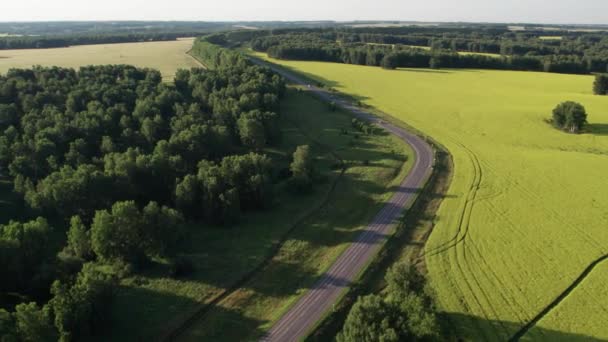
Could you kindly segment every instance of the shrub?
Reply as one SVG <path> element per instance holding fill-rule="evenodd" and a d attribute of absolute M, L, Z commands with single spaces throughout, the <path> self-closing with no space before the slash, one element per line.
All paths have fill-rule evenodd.
<path fill-rule="evenodd" d="M 596 76 L 593 88 L 594 94 L 599 95 L 608 95 L 608 74 L 598 74 Z"/>
<path fill-rule="evenodd" d="M 587 114 L 585 108 L 581 104 L 571 101 L 560 103 L 553 111 L 553 125 L 558 128 L 571 133 L 575 133 L 579 132 L 587 121 Z"/>

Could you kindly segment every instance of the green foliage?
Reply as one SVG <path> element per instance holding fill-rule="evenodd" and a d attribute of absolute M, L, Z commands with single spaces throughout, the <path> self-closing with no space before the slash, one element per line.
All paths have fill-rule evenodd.
<path fill-rule="evenodd" d="M 382 341 L 384 342 L 399 341 L 399 332 L 396 330 L 392 321 L 395 317 L 395 313 L 391 307 L 380 297 L 375 295 L 369 295 L 359 298 L 353 306 L 345 322 L 343 330 L 335 337 L 338 342 L 353 342 L 357 341 L 366 342 L 373 342 Z"/>
<path fill-rule="evenodd" d="M 183 217 L 176 211 L 166 207 L 160 207 L 156 202 L 150 202 L 141 212 L 133 200 L 125 202 L 118 202 L 113 205 L 111 211 L 103 210 L 96 213 L 91 226 L 91 233 L 92 249 L 101 260 L 110 262 L 117 261 L 135 264 L 141 264 L 147 257 L 172 255 L 175 251 L 176 245 L 182 235 L 181 228 Z"/>
<path fill-rule="evenodd" d="M 246 116 L 242 116 L 238 121 L 238 126 L 242 143 L 247 146 L 254 148 L 258 150 L 265 146 L 266 143 L 264 127 L 261 122 L 253 118 Z"/>
<path fill-rule="evenodd" d="M 40 218 L 24 223 L 12 221 L 6 225 L 0 225 L 0 271 L 0 291 L 6 292 L 21 291 L 39 296 L 50 284 L 50 279 L 53 275 L 50 268 L 49 251 L 49 240 L 52 229 L 44 218 Z"/>
<path fill-rule="evenodd" d="M 382 297 L 374 295 L 360 297 L 351 309 L 345 322 L 343 330 L 337 336 L 338 342 L 357 341 L 405 341 L 437 337 L 439 333 L 439 327 L 431 297 L 425 293 L 425 279 L 412 265 L 399 263 L 389 269 L 386 275 L 387 286 Z"/>
<path fill-rule="evenodd" d="M 310 145 L 303 145 L 297 147 L 295 152 L 293 154 L 293 160 L 289 167 L 293 177 L 290 180 L 290 185 L 293 190 L 297 192 L 309 192 L 312 188 L 315 170 L 314 167 L 314 160 L 310 150 Z"/>
<path fill-rule="evenodd" d="M 17 342 L 17 333 L 16 328 L 13 317 L 9 312 L 4 309 L 0 309 L 0 341 L 5 342 Z"/>
<path fill-rule="evenodd" d="M 115 294 L 115 287 L 116 279 L 112 276 L 103 273 L 97 270 L 95 264 L 86 264 L 78 276 L 75 283 L 71 286 L 57 281 L 52 286 L 53 299 L 49 302 L 54 318 L 54 324 L 59 334 L 59 341 L 85 341 L 104 332 L 110 320 L 110 310 Z"/>
<path fill-rule="evenodd" d="M 587 122 L 587 114 L 585 108 L 581 104 L 571 101 L 560 103 L 553 111 L 553 124 L 558 128 L 571 133 L 578 133 Z"/>
<path fill-rule="evenodd" d="M 19 340 L 26 342 L 49 342 L 57 340 L 56 331 L 53 326 L 51 320 L 51 314 L 48 307 L 41 308 L 35 303 L 32 302 L 27 304 L 23 303 L 16 306 L 15 312 L 13 315 L 15 324 L 15 328 Z"/>
<path fill-rule="evenodd" d="M 351 309 L 345 322 L 343 330 L 337 335 L 337 340 L 341 342 L 352 341 L 394 341 L 415 340 L 425 338 L 439 337 L 439 328 L 432 299 L 425 291 L 425 279 L 412 265 L 403 263 L 397 263 L 388 270 L 385 278 L 387 285 L 383 297 L 372 295 L 360 297 Z"/>
<path fill-rule="evenodd" d="M 67 249 L 75 256 L 81 259 L 86 260 L 92 259 L 93 255 L 91 244 L 91 240 L 90 233 L 85 226 L 79 216 L 73 216 L 70 221 L 70 227 L 67 234 Z"/>
<path fill-rule="evenodd" d="M 272 192 L 270 188 L 270 182 L 271 160 L 267 157 L 253 152 L 246 155 L 225 157 L 219 164 L 206 161 L 200 162 L 197 175 L 186 175 L 181 182 L 177 184 L 175 192 L 177 207 L 189 217 L 203 218 L 216 223 L 224 224 L 233 222 L 238 219 L 241 209 L 262 209 L 268 206 L 272 198 Z"/>
<path fill-rule="evenodd" d="M 593 90 L 594 94 L 599 95 L 608 95 L 608 74 L 597 74 L 595 77 L 594 85 L 593 86 Z"/>
<path fill-rule="evenodd" d="M 351 120 L 352 127 L 361 132 L 367 134 L 374 134 L 375 130 L 375 127 L 368 122 L 354 118 Z"/>
<path fill-rule="evenodd" d="M 0 79 L 0 89 L 6 89 L 0 99 L 0 112 L 3 130 L 0 136 L 0 166 L 7 168 L 14 179 L 15 188 L 25 199 L 28 205 L 44 214 L 55 215 L 67 221 L 76 214 L 86 221 L 91 219 L 96 210 L 108 208 L 115 201 L 136 200 L 141 206 L 152 200 L 164 205 L 172 205 L 176 179 L 195 172 L 201 160 L 219 160 L 242 149 L 235 142 L 242 141 L 247 150 L 256 150 L 278 141 L 277 110 L 278 100 L 284 90 L 283 80 L 269 70 L 248 63 L 245 58 L 218 47 L 211 47 L 204 43 L 205 53 L 227 56 L 228 60 L 219 62 L 217 70 L 182 70 L 174 85 L 163 84 L 159 72 L 122 65 L 83 67 L 77 72 L 71 69 L 37 67 L 31 70 L 13 70 Z M 241 60 L 236 66 L 232 60 Z"/>

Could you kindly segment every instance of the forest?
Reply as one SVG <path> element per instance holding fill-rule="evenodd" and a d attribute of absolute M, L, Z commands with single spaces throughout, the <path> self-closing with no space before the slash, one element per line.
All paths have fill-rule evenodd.
<path fill-rule="evenodd" d="M 159 71 L 123 65 L 82 67 L 78 70 L 58 68 L 13 69 L 0 78 L 0 174 L 10 180 L 25 209 L 22 215 L 15 214 L 9 222 L 0 222 L 0 295 L 0 336 L 19 341 L 83 341 L 103 333 L 111 322 L 109 314 L 118 281 L 125 275 L 142 270 L 152 263 L 164 260 L 170 263 L 172 276 L 184 276 L 192 266 L 179 252 L 180 243 L 188 238 L 188 229 L 206 229 L 207 225 L 230 226 L 246 211 L 272 210 L 275 183 L 291 180 L 300 187 L 311 170 L 311 157 L 305 146 L 295 152 L 291 170 L 260 152 L 281 139 L 277 121 L 280 101 L 285 91 L 284 80 L 268 69 L 254 65 L 238 53 L 222 49 L 203 49 L 208 43 L 199 38 L 193 52 L 212 69 L 179 70 L 173 83 L 163 83 Z"/>
<path fill-rule="evenodd" d="M 555 31 L 550 34 L 557 39 L 543 39 L 548 33 L 544 31 L 532 31 L 514 32 L 498 26 L 491 26 L 486 28 L 430 28 L 418 27 L 372 28 L 288 29 L 271 30 L 250 39 L 249 43 L 255 51 L 266 52 L 272 57 L 282 59 L 327 61 L 352 64 L 381 66 L 386 68 L 411 67 L 454 68 L 469 68 L 536 71 L 581 74 L 608 72 L 608 32 L 587 32 Z"/>

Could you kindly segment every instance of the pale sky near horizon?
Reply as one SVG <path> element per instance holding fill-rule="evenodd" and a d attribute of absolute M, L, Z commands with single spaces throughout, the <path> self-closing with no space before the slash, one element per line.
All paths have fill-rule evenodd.
<path fill-rule="evenodd" d="M 595 24 L 608 24 L 608 0 L 411 0 L 216 0 L 28 0 L 4 0 L 0 8 L 0 21 L 44 21 L 67 20 L 183 20 L 206 21 L 333 20 L 344 21 L 359 20 L 469 21 L 474 22 L 505 22 Z"/>

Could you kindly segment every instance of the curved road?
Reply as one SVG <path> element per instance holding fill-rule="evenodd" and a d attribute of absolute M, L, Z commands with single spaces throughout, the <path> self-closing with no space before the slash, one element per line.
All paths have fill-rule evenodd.
<path fill-rule="evenodd" d="M 297 341 L 303 339 L 335 304 L 357 276 L 363 271 L 384 243 L 397 223 L 403 211 L 411 206 L 419 191 L 425 184 L 431 174 L 434 161 L 434 154 L 430 145 L 419 136 L 379 119 L 371 113 L 366 112 L 342 99 L 336 98 L 327 91 L 310 85 L 295 75 L 282 69 L 256 59 L 251 59 L 254 63 L 267 66 L 294 83 L 304 85 L 308 91 L 327 101 L 333 101 L 339 106 L 351 112 L 360 118 L 372 122 L 400 138 L 410 145 L 415 152 L 416 158 L 415 164 L 407 176 L 396 190 L 394 194 L 372 221 L 358 237 L 337 259 L 327 272 L 314 284 L 312 288 L 293 305 L 271 328 L 265 336 L 262 341 Z"/>

